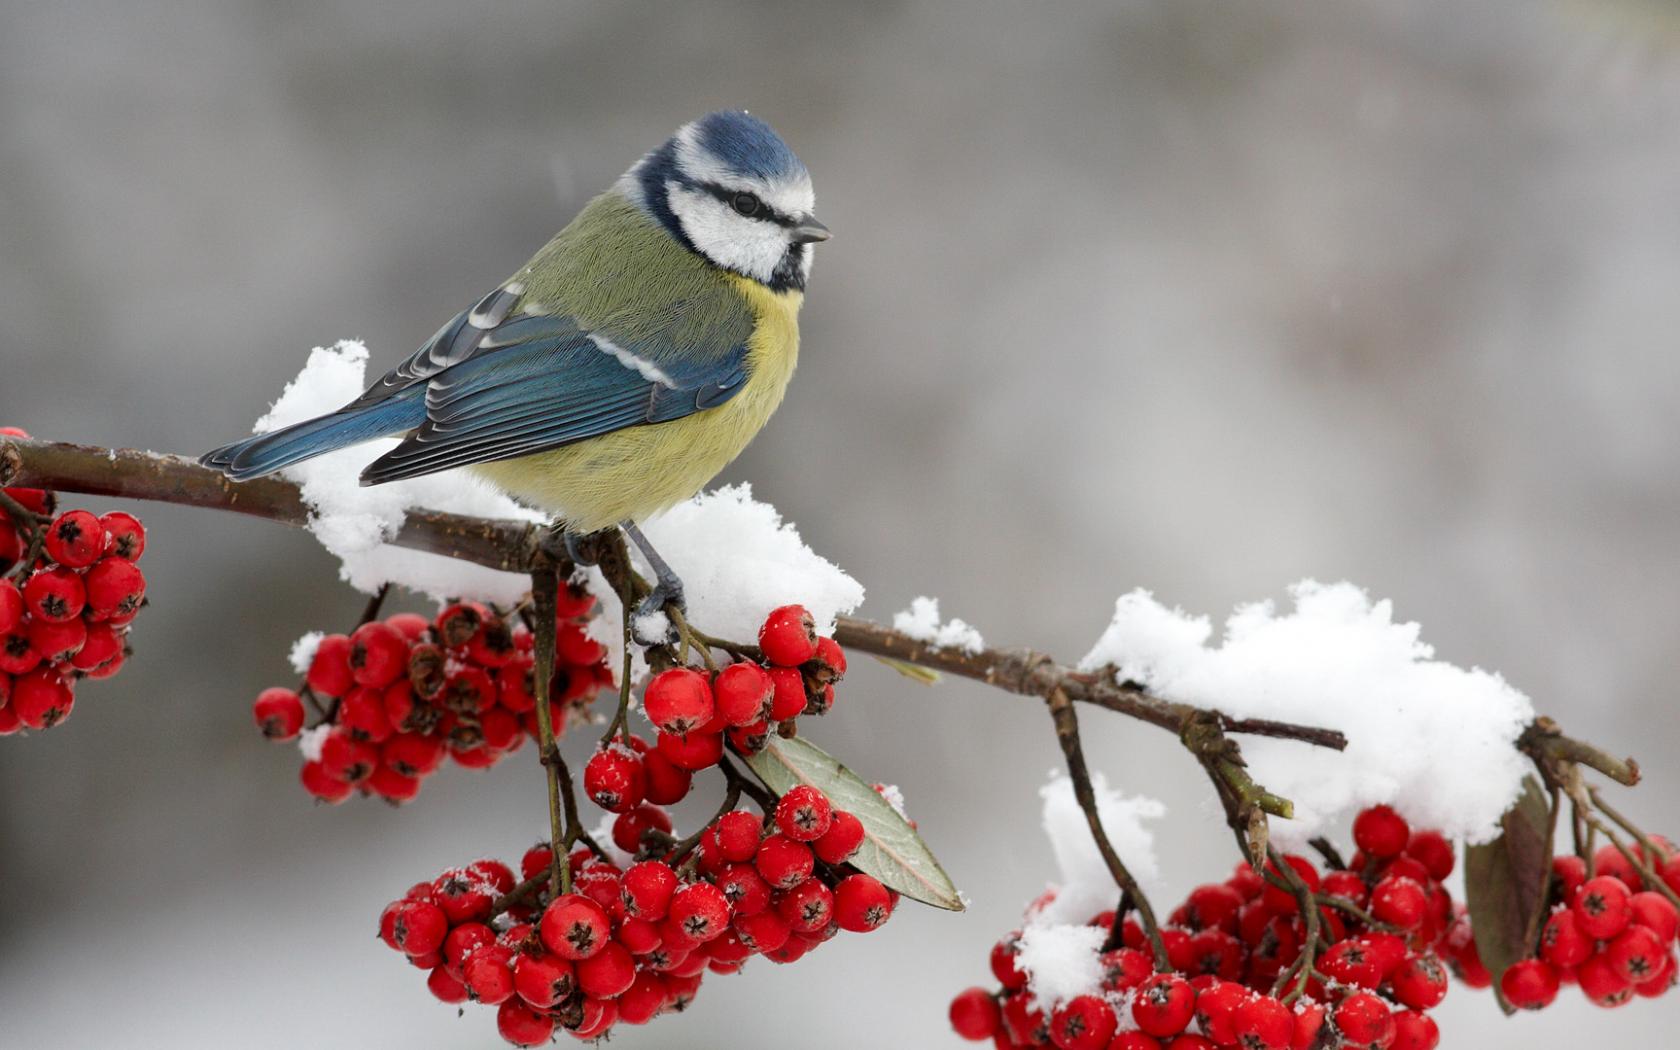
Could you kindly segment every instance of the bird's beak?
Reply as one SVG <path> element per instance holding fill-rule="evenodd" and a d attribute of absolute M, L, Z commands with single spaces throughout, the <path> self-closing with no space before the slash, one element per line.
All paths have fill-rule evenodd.
<path fill-rule="evenodd" d="M 832 237 L 829 228 L 814 217 L 808 214 L 800 217 L 797 225 L 792 232 L 792 240 L 797 244 L 803 244 L 826 241 Z"/>

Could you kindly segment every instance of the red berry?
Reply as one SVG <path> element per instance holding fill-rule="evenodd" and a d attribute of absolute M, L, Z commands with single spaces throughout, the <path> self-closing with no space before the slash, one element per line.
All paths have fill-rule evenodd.
<path fill-rule="evenodd" d="M 73 668 L 88 672 L 97 671 L 122 658 L 124 633 L 107 622 L 86 625 L 84 645 L 69 659 Z"/>
<path fill-rule="evenodd" d="M 425 901 L 404 901 L 399 904 L 392 914 L 392 945 L 410 956 L 425 955 L 440 950 L 451 923 L 441 907 Z"/>
<path fill-rule="evenodd" d="M 57 623 L 37 619 L 28 625 L 27 634 L 31 646 L 45 663 L 64 663 L 79 654 L 86 642 L 88 627 L 82 619 L 77 618 Z"/>
<path fill-rule="evenodd" d="M 1542 931 L 1539 950 L 1540 956 L 1554 967 L 1561 970 L 1572 969 L 1586 960 L 1593 952 L 1593 940 L 1581 932 L 1574 911 L 1565 909 L 1553 913 L 1548 919 Z"/>
<path fill-rule="evenodd" d="M 25 614 L 25 600 L 15 584 L 11 579 L 0 579 L 0 634 L 11 632 L 22 622 Z M 4 526 L 0 526 L 0 531 L 4 531 Z"/>
<path fill-rule="evenodd" d="M 463 982 L 472 998 L 487 1005 L 496 1005 L 508 1001 L 514 994 L 514 982 L 512 970 L 513 950 L 499 943 L 490 943 L 479 947 L 466 957 L 461 967 Z"/>
<path fill-rule="evenodd" d="M 366 788 L 386 801 L 393 804 L 400 804 L 412 800 L 419 793 L 420 783 L 418 778 L 406 775 L 381 764 L 365 781 Z"/>
<path fill-rule="evenodd" d="M 1162 1045 L 1159 1040 L 1139 1030 L 1127 1030 L 1117 1034 L 1108 1046 L 1108 1050 L 1162 1050 Z"/>
<path fill-rule="evenodd" d="M 701 942 L 708 941 L 722 933 L 729 925 L 731 914 L 729 901 L 721 890 L 711 883 L 697 882 L 687 884 L 677 889 L 670 899 L 668 917 L 691 939 Z"/>
<path fill-rule="evenodd" d="M 799 785 L 789 790 L 779 801 L 775 811 L 775 821 L 782 834 L 798 842 L 814 842 L 829 830 L 832 824 L 832 809 L 826 796 L 821 790 L 809 785 Z"/>
<path fill-rule="evenodd" d="M 624 1023 L 635 1025 L 645 1024 L 664 1009 L 670 998 L 670 990 L 665 980 L 656 973 L 645 970 L 637 973 L 631 986 L 617 998 L 617 1004 L 619 1020 Z"/>
<path fill-rule="evenodd" d="M 633 955 L 622 945 L 615 941 L 607 941 L 598 952 L 578 962 L 576 968 L 576 977 L 579 988 L 587 996 L 594 998 L 610 998 L 618 996 L 628 989 L 634 981 L 636 970 Z"/>
<path fill-rule="evenodd" d="M 866 833 L 861 820 L 851 813 L 843 810 L 834 810 L 831 823 L 827 831 L 812 843 L 812 848 L 820 860 L 831 865 L 837 865 L 848 861 L 862 845 Z"/>
<path fill-rule="evenodd" d="M 817 653 L 817 637 L 811 615 L 802 605 L 788 605 L 777 608 L 770 613 L 759 632 L 759 644 L 767 660 L 774 664 L 786 667 L 796 667 L 811 659 Z"/>
<path fill-rule="evenodd" d="M 507 621 L 499 617 L 487 617 L 468 643 L 466 656 L 469 661 L 486 668 L 501 668 L 513 663 L 519 656 L 519 650 L 512 631 Z"/>
<path fill-rule="evenodd" d="M 1051 1042 L 1060 1050 L 1105 1050 L 1117 1027 L 1117 1019 L 1112 1008 L 1105 1000 L 1093 995 L 1080 995 L 1068 1000 L 1057 1007 L 1051 1018 L 1049 1031 Z"/>
<path fill-rule="evenodd" d="M 467 959 L 480 948 L 496 942 L 496 934 L 489 926 L 481 922 L 469 922 L 453 927 L 446 936 L 441 954 L 445 963 L 454 974 L 460 974 Z"/>
<path fill-rule="evenodd" d="M 1294 1031 L 1294 1015 L 1282 1002 L 1269 996 L 1255 996 L 1238 1006 L 1232 1016 L 1232 1028 L 1239 1046 L 1246 1050 L 1288 1050 Z"/>
<path fill-rule="evenodd" d="M 1430 1010 L 1444 999 L 1448 989 L 1448 973 L 1438 957 L 1432 952 L 1408 955 L 1389 979 L 1394 998 L 1402 1004 L 1415 1010 Z"/>
<path fill-rule="evenodd" d="M 1372 890 L 1370 908 L 1372 915 L 1381 922 L 1407 930 L 1415 929 L 1421 925 L 1427 915 L 1428 899 L 1422 886 L 1411 878 L 1390 875 L 1381 880 Z"/>
<path fill-rule="evenodd" d="M 1301 1001 L 1297 1004 L 1294 1022 L 1294 1030 L 1291 1041 L 1291 1050 L 1314 1050 L 1319 1044 L 1327 1011 L 1324 1005 Z"/>
<path fill-rule="evenodd" d="M 1600 1005 L 1617 1005 L 1631 995 L 1631 987 L 1628 981 L 1615 967 L 1606 951 L 1598 951 L 1575 969 L 1576 980 L 1583 994 L 1591 1001 Z"/>
<path fill-rule="evenodd" d="M 1321 956 L 1317 966 L 1327 976 L 1344 984 L 1370 989 L 1376 988 L 1382 981 L 1382 968 L 1377 953 L 1372 950 L 1368 942 L 1361 938 L 1341 941 L 1334 944 Z"/>
<path fill-rule="evenodd" d="M 1555 856 L 1552 862 L 1552 874 L 1557 886 L 1557 899 L 1567 905 L 1574 900 L 1575 893 L 1586 880 L 1586 862 L 1576 855 Z"/>
<path fill-rule="evenodd" d="M 279 741 L 290 740 L 297 736 L 305 718 L 303 703 L 297 693 L 289 689 L 275 687 L 264 690 L 254 703 L 254 716 L 263 735 L 269 739 Z"/>
<path fill-rule="evenodd" d="M 1122 992 L 1137 987 L 1153 973 L 1153 961 L 1145 952 L 1130 948 L 1119 948 L 1104 953 L 1098 958 L 1103 968 L 1103 990 L 1109 992 Z"/>
<path fill-rule="evenodd" d="M 585 1041 L 602 1036 L 613 1026 L 617 1019 L 617 1009 L 615 1001 L 611 999 L 585 998 L 583 1002 L 582 1019 L 578 1026 L 570 1031 L 575 1039 Z"/>
<path fill-rule="evenodd" d="M 1386 858 L 1398 855 L 1406 848 L 1410 834 L 1408 823 L 1391 808 L 1385 805 L 1379 805 L 1367 809 L 1358 814 L 1353 824 L 1353 837 L 1360 850 L 1371 857 Z"/>
<path fill-rule="evenodd" d="M 1199 978 L 1200 984 L 1192 982 L 1197 991 L 1193 1020 L 1204 1034 L 1217 1043 L 1235 1044 L 1236 1034 L 1233 1025 L 1236 1009 L 1252 998 L 1254 993 L 1244 986 L 1235 982 L 1218 979 Z M 1132 982 L 1132 987 L 1142 984 L 1152 974 L 1153 966 L 1147 956 L 1142 956 L 1145 966 Z"/>
<path fill-rule="evenodd" d="M 563 663 L 584 668 L 598 664 L 605 658 L 606 652 L 605 646 L 588 635 L 583 627 L 574 623 L 559 624 L 556 640 L 557 655 Z"/>
<path fill-rule="evenodd" d="M 1634 986 L 1634 993 L 1642 997 L 1653 998 L 1662 996 L 1676 985 L 1677 971 L 1680 967 L 1674 955 L 1665 953 L 1662 959 L 1662 964 L 1657 973 Z"/>
<path fill-rule="evenodd" d="M 1298 910 L 1296 899 L 1290 890 L 1271 883 L 1270 878 L 1281 878 L 1275 862 L 1269 862 L 1266 869 L 1270 875 L 1262 895 L 1267 907 L 1274 914 L 1292 914 Z M 1300 880 L 1304 882 L 1310 891 L 1316 892 L 1320 884 L 1320 876 L 1309 859 L 1295 854 L 1286 854 L 1284 858 Z"/>
<path fill-rule="evenodd" d="M 623 813 L 643 802 L 645 790 L 645 773 L 642 758 L 633 750 L 619 744 L 598 750 L 587 762 L 584 773 L 584 789 L 591 800 L 608 812 Z"/>
<path fill-rule="evenodd" d="M 669 815 L 658 807 L 643 803 L 615 818 L 612 828 L 612 834 L 615 845 L 627 852 L 634 854 L 642 850 L 644 832 L 651 830 L 669 833 L 673 827 Z"/>
<path fill-rule="evenodd" d="M 1526 959 L 1511 965 L 1501 977 L 1500 988 L 1507 1002 L 1519 1009 L 1540 1009 L 1551 1004 L 1555 1000 L 1559 986 L 1558 971 L 1548 963 L 1539 959 Z"/>
<path fill-rule="evenodd" d="M 1572 907 L 1582 933 L 1597 940 L 1607 940 L 1614 937 L 1627 926 L 1630 916 L 1630 893 L 1625 883 L 1613 876 L 1601 875 L 1586 881 L 1576 893 Z"/>
<path fill-rule="evenodd" d="M 893 896 L 876 878 L 864 873 L 858 873 L 843 879 L 834 889 L 834 918 L 840 928 L 852 932 L 869 932 L 884 924 L 891 915 L 894 904 Z"/>
<path fill-rule="evenodd" d="M 1669 900 L 1660 893 L 1648 890 L 1631 895 L 1629 903 L 1631 922 L 1646 926 L 1656 933 L 1661 943 L 1665 946 L 1673 942 L 1680 931 L 1680 914 Z"/>
<path fill-rule="evenodd" d="M 997 1033 L 1001 1024 L 1001 1014 L 995 998 L 983 988 L 971 987 L 958 994 L 950 1004 L 948 1016 L 953 1029 L 960 1037 L 973 1041 L 982 1041 L 990 1039 Z"/>
<path fill-rule="evenodd" d="M 1597 875 L 1617 878 L 1631 889 L 1641 885 L 1640 877 L 1635 867 L 1614 844 L 1609 844 L 1599 848 L 1594 855 L 1594 868 Z"/>
<path fill-rule="evenodd" d="M 1017 966 L 1016 959 L 1019 943 L 1020 931 L 1015 931 L 995 944 L 990 953 L 990 967 L 994 976 L 1006 992 L 1017 991 L 1025 987 L 1028 979 L 1027 974 Z"/>
<path fill-rule="evenodd" d="M 656 747 L 661 754 L 675 766 L 692 772 L 708 768 L 718 763 L 723 753 L 723 736 L 717 733 L 692 732 L 685 737 L 662 731 L 658 734 Z"/>
<path fill-rule="evenodd" d="M 1439 1031 L 1435 1022 L 1425 1014 L 1410 1009 L 1394 1013 L 1395 1039 L 1388 1050 L 1435 1050 L 1439 1043 Z"/>
<path fill-rule="evenodd" d="M 754 862 L 759 873 L 772 887 L 780 889 L 790 888 L 809 877 L 813 869 L 814 859 L 810 848 L 781 834 L 774 834 L 763 840 L 756 851 Z"/>
<path fill-rule="evenodd" d="M 737 918 L 759 913 L 769 906 L 772 898 L 772 889 L 752 864 L 744 863 L 727 864 L 712 880 L 724 894 Z"/>
<path fill-rule="evenodd" d="M 792 933 L 791 925 L 778 909 L 762 908 L 750 914 L 737 914 L 732 927 L 742 942 L 755 951 L 766 954 L 780 950 L 787 944 Z"/>
<path fill-rule="evenodd" d="M 380 689 L 406 676 L 409 653 L 408 642 L 397 629 L 382 621 L 371 621 L 361 625 L 351 634 L 348 661 L 353 679 L 357 684 Z"/>
<path fill-rule="evenodd" d="M 315 693 L 331 697 L 341 697 L 347 695 L 354 683 L 349 664 L 350 641 L 347 635 L 333 634 L 321 638 L 312 657 L 306 677 L 307 686 Z"/>
<path fill-rule="evenodd" d="M 644 772 L 646 801 L 659 805 L 673 805 L 683 800 L 690 791 L 693 772 L 679 767 L 657 749 L 649 749 L 642 754 Z"/>
<path fill-rule="evenodd" d="M 764 669 L 755 664 L 742 662 L 731 665 L 720 672 L 712 684 L 717 716 L 732 726 L 745 726 L 768 716 L 774 692 L 774 683 Z"/>
<path fill-rule="evenodd" d="M 22 675 L 34 669 L 41 662 L 41 658 L 30 643 L 26 624 L 20 624 L 14 630 L 0 634 L 0 673 L 15 675 Z"/>
<path fill-rule="evenodd" d="M 516 994 L 529 1005 L 541 1009 L 550 1008 L 570 996 L 575 988 L 574 967 L 570 961 L 545 952 L 537 954 L 520 954 L 514 961 L 513 969 Z"/>
<path fill-rule="evenodd" d="M 796 667 L 773 667 L 765 669 L 774 687 L 769 716 L 772 722 L 781 722 L 795 718 L 805 710 L 807 698 L 803 675 Z"/>
<path fill-rule="evenodd" d="M 1334 1010 L 1334 1020 L 1343 1037 L 1344 1044 L 1375 1050 L 1388 1047 L 1394 1038 L 1395 1024 L 1388 1006 L 1378 997 L 1368 992 L 1357 992 L 1345 998 Z"/>
<path fill-rule="evenodd" d="M 649 860 L 632 865 L 624 874 L 619 885 L 625 915 L 650 922 L 657 922 L 665 918 L 673 896 L 678 886 L 677 875 L 669 865 L 661 861 Z"/>
<path fill-rule="evenodd" d="M 750 812 L 743 810 L 734 810 L 720 816 L 714 824 L 716 845 L 722 859 L 736 864 L 753 859 L 757 853 L 762 834 L 762 827 L 759 819 Z"/>
<path fill-rule="evenodd" d="M 87 596 L 87 608 L 94 619 L 130 616 L 138 610 L 145 593 L 145 580 L 142 572 L 135 564 L 120 557 L 106 556 L 87 569 L 83 578 Z"/>
<path fill-rule="evenodd" d="M 79 509 L 64 512 L 49 524 L 44 543 L 44 550 L 49 559 L 68 568 L 83 568 L 93 564 L 105 551 L 107 537 L 101 521 L 88 511 Z"/>
<path fill-rule="evenodd" d="M 439 965 L 429 972 L 427 983 L 428 988 L 436 998 L 445 1003 L 456 1004 L 467 1001 L 468 994 L 464 984 L 457 978 L 449 973 L 447 966 Z"/>
<path fill-rule="evenodd" d="M 574 960 L 586 959 L 598 953 L 610 938 L 610 920 L 600 904 L 576 892 L 560 896 L 546 907 L 539 923 L 539 936 L 547 949 L 563 959 Z"/>
<path fill-rule="evenodd" d="M 366 742 L 355 739 L 342 729 L 335 728 L 323 738 L 320 754 L 320 763 L 327 774 L 348 784 L 355 784 L 367 778 L 379 764 L 379 752 L 376 747 Z"/>
<path fill-rule="evenodd" d="M 1144 1033 L 1158 1037 L 1174 1036 L 1183 1031 L 1193 1016 L 1196 994 L 1188 981 L 1176 974 L 1157 974 L 1140 985 L 1131 1008 L 1133 1020 Z"/>
<path fill-rule="evenodd" d="M 459 648 L 465 646 L 476 633 L 484 618 L 484 610 L 475 603 L 455 603 L 440 610 L 435 621 L 435 628 L 439 639 L 446 648 Z"/>
<path fill-rule="evenodd" d="M 10 709 L 25 728 L 40 730 L 52 728 L 68 717 L 74 704 L 72 687 L 51 667 L 41 667 L 17 678 L 12 684 Z"/>
<path fill-rule="evenodd" d="M 1640 984 L 1663 972 L 1667 943 L 1648 927 L 1631 923 L 1607 945 L 1604 951 L 1614 970 L 1631 984 Z"/>
<path fill-rule="evenodd" d="M 676 668 L 657 675 L 649 683 L 643 697 L 643 707 L 648 718 L 666 734 L 682 737 L 711 721 L 715 713 L 712 690 L 704 675 L 689 668 Z M 679 765 L 684 765 L 673 756 L 667 756 Z"/>
<path fill-rule="evenodd" d="M 144 551 L 146 538 L 145 530 L 140 521 L 131 515 L 120 511 L 113 511 L 102 515 L 99 521 L 106 534 L 106 547 L 109 553 L 130 561 L 137 561 Z"/>
<path fill-rule="evenodd" d="M 329 773 L 320 760 L 305 762 L 300 770 L 300 780 L 305 790 L 318 800 L 330 804 L 336 804 L 345 800 L 353 791 L 353 785 Z"/>
<path fill-rule="evenodd" d="M 816 677 L 825 684 L 832 684 L 842 679 L 846 671 L 847 664 L 843 649 L 831 637 L 818 637 L 816 652 L 811 661 Z"/>
<path fill-rule="evenodd" d="M 471 665 L 462 665 L 446 674 L 436 701 L 447 709 L 465 715 L 475 715 L 484 713 L 495 704 L 497 696 L 496 684 L 486 671 L 479 667 Z"/>
<path fill-rule="evenodd" d="M 555 1022 L 549 1015 L 536 1011 L 518 999 L 510 998 L 502 1002 L 497 1013 L 497 1026 L 499 1034 L 509 1043 L 521 1047 L 532 1047 L 545 1044 L 552 1038 Z"/>
<path fill-rule="evenodd" d="M 1412 832 L 1405 851 L 1407 855 L 1421 863 L 1428 870 L 1429 876 L 1437 881 L 1445 880 L 1453 871 L 1455 863 L 1453 845 L 1440 832 L 1426 829 Z"/>
<path fill-rule="evenodd" d="M 834 893 L 818 879 L 811 878 L 780 894 L 776 904 L 778 911 L 787 920 L 794 931 L 807 934 L 816 933 L 826 928 L 832 919 L 834 903 Z"/>
<path fill-rule="evenodd" d="M 28 613 L 36 620 L 57 623 L 65 622 L 80 616 L 89 603 L 83 576 L 72 569 L 61 566 L 34 572 L 25 582 L 22 593 Z"/>

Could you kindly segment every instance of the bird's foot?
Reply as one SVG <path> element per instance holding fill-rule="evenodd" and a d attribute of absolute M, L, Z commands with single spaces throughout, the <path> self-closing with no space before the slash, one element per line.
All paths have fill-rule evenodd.
<path fill-rule="evenodd" d="M 581 534 L 566 530 L 562 535 L 563 543 L 567 554 L 576 565 L 584 567 L 593 566 L 597 564 L 593 551 L 593 545 L 590 541 L 592 534 Z"/>

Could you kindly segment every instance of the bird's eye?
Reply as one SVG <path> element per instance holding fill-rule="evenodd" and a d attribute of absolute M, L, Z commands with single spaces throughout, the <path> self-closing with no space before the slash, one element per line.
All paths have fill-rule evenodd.
<path fill-rule="evenodd" d="M 757 215 L 763 208 L 761 200 L 753 193 L 745 191 L 735 193 L 731 201 L 732 207 L 740 214 L 745 217 L 751 218 Z"/>

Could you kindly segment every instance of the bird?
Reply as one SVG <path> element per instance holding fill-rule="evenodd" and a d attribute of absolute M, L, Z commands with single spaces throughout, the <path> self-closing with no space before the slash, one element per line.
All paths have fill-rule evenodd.
<path fill-rule="evenodd" d="M 831 236 L 816 216 L 809 170 L 767 122 L 743 110 L 723 110 L 686 123 L 591 201 L 510 278 L 453 317 L 416 351 L 336 412 L 216 448 L 199 459 L 236 482 L 261 477 L 319 455 L 378 438 L 402 439 L 361 471 L 361 484 L 377 485 L 463 467 L 552 518 L 574 554 L 583 535 L 617 527 L 644 553 L 658 581 L 638 612 L 685 607 L 682 581 L 647 541 L 637 523 L 694 496 L 743 450 L 781 404 L 799 355 L 798 318 L 816 244 Z"/>

